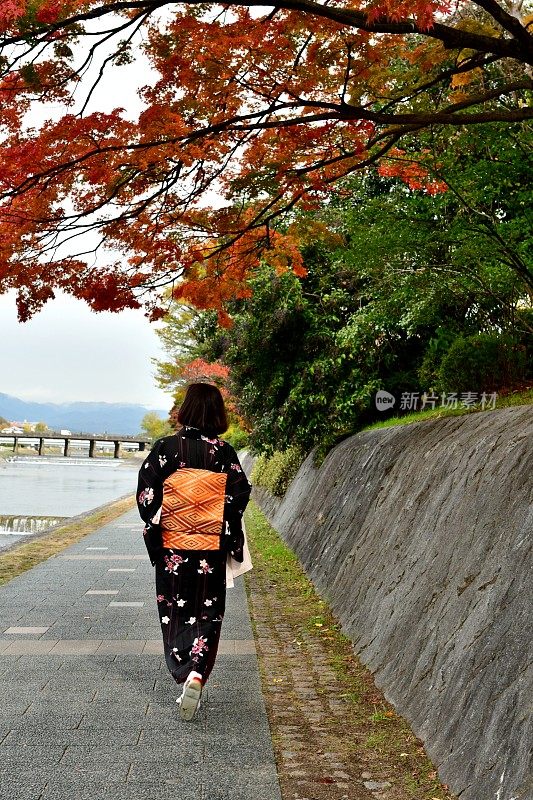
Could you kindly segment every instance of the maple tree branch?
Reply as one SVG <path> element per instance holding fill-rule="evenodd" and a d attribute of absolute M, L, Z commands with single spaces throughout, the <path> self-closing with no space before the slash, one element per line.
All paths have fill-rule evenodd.
<path fill-rule="evenodd" d="M 125 41 L 128 45 L 140 29 L 143 23 L 149 16 L 145 13 L 141 13 L 129 20 L 125 24 L 114 29 L 108 35 L 101 39 L 94 45 L 90 49 L 85 61 L 75 73 L 80 77 L 91 62 L 97 47 L 101 46 L 107 41 L 115 37 L 118 33 L 128 29 L 130 26 L 135 25 L 134 29 L 130 33 Z M 87 94 L 84 102 L 78 114 L 81 117 L 85 111 L 95 90 L 103 77 L 106 66 L 116 58 L 117 53 L 114 51 L 106 57 L 100 66 L 98 75 L 93 82 Z"/>
<path fill-rule="evenodd" d="M 276 4 L 276 9 L 299 11 L 316 17 L 323 18 L 372 33 L 409 34 L 419 34 L 423 36 L 440 40 L 446 48 L 462 50 L 466 48 L 516 59 L 533 65 L 533 36 L 520 24 L 520 31 L 513 31 L 514 38 L 494 37 L 457 28 L 436 22 L 430 28 L 422 28 L 412 19 L 397 21 L 384 17 L 371 21 L 365 12 L 325 5 L 309 0 L 279 0 Z M 162 7 L 176 5 L 197 5 L 204 4 L 204 0 L 184 0 L 178 3 L 159 0 L 152 2 L 145 0 L 118 0 L 81 13 L 75 14 L 56 23 L 40 24 L 37 28 L 43 37 L 79 23 L 134 9 L 144 9 L 149 15 Z M 228 8 L 241 6 L 250 7 L 264 7 L 264 0 L 228 0 L 223 4 Z M 27 33 L 19 35 L 4 37 L 3 44 L 14 44 L 27 41 Z M 483 2 L 491 6 L 497 4 L 488 0 L 479 0 L 479 6 Z M 500 9 L 502 14 L 507 13 Z"/>
<path fill-rule="evenodd" d="M 493 110 L 486 112 L 474 112 L 466 114 L 461 114 L 453 112 L 444 112 L 426 113 L 422 112 L 385 114 L 371 111 L 361 107 L 353 107 L 345 105 L 342 111 L 342 119 L 366 119 L 380 124 L 393 125 L 399 124 L 404 125 L 425 126 L 437 124 L 458 126 L 479 124 L 491 122 L 520 122 L 533 118 L 533 108 L 522 108 L 506 111 Z M 472 105 L 476 105 L 484 101 L 478 97 L 460 104 L 464 108 Z"/>
<path fill-rule="evenodd" d="M 517 81 L 502 87 L 497 87 L 484 93 L 469 97 L 463 101 L 455 103 L 447 107 L 443 113 L 448 113 L 463 109 L 471 106 L 484 104 L 505 94 L 509 94 L 518 91 L 533 89 L 533 81 Z"/>
<path fill-rule="evenodd" d="M 314 34 L 309 34 L 308 36 L 302 45 L 294 60 L 293 65 L 293 70 L 297 68 L 304 53 L 307 48 L 312 40 Z"/>
<path fill-rule="evenodd" d="M 344 80 L 341 96 L 341 103 L 344 103 L 347 91 L 350 75 L 352 63 L 352 49 L 350 44 L 348 44 L 347 59 Z"/>
<path fill-rule="evenodd" d="M 491 64 L 498 60 L 498 56 L 484 57 L 477 52 L 475 55 L 460 64 L 445 70 L 440 73 L 434 78 L 420 85 L 409 92 L 390 100 L 380 111 L 385 111 L 392 107 L 397 103 L 404 102 L 411 100 L 444 82 L 448 81 L 456 75 L 466 73 L 476 68 L 482 68 Z"/>
<path fill-rule="evenodd" d="M 127 142 L 123 144 L 98 147 L 82 155 L 28 176 L 22 183 L 2 193 L 0 197 L 14 196 L 35 187 L 44 180 L 51 180 L 91 159 L 115 152 L 143 150 L 174 144 L 186 145 L 203 138 L 225 132 L 236 132 L 289 127 L 322 121 L 341 120 L 365 120 L 388 126 L 423 126 L 437 124 L 458 126 L 491 122 L 518 122 L 533 118 L 533 108 L 521 108 L 510 110 L 494 110 L 461 114 L 456 112 L 474 105 L 479 105 L 506 93 L 533 88 L 533 81 L 518 81 L 505 87 L 500 87 L 450 106 L 441 112 L 386 113 L 344 103 L 331 103 L 301 99 L 297 102 L 273 104 L 270 108 L 242 115 L 237 115 L 222 122 L 199 129 L 178 137 L 146 142 Z M 325 109 L 321 113 L 312 115 L 260 121 L 261 117 L 288 110 L 296 110 L 302 107 Z"/>
<path fill-rule="evenodd" d="M 224 132 L 230 126 L 237 122 L 255 118 L 261 118 L 265 113 L 265 108 L 257 112 L 235 116 L 223 121 L 183 135 L 159 140 L 142 142 L 128 142 L 118 145 L 107 145 L 103 147 L 95 147 L 95 149 L 45 170 L 34 173 L 17 186 L 0 193 L 0 200 L 17 195 L 36 187 L 41 180 L 55 178 L 59 175 L 84 163 L 94 157 L 120 152 L 148 150 L 166 145 L 179 144 L 189 144 L 207 136 Z M 283 110 L 296 107 L 294 103 L 279 104 L 276 110 Z M 240 130 L 246 130 L 243 126 Z"/>
<path fill-rule="evenodd" d="M 493 0 L 472 0 L 474 4 L 485 10 L 501 27 L 511 33 L 515 39 L 523 44 L 526 48 L 531 47 L 532 41 L 531 35 L 516 17 L 509 13 L 498 3 Z"/>

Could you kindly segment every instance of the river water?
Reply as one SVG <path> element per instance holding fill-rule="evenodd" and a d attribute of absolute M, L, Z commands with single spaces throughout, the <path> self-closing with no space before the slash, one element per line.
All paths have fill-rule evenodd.
<path fill-rule="evenodd" d="M 27 533 L 49 527 L 51 521 L 31 519 L 42 517 L 63 518 L 74 516 L 135 491 L 139 461 L 135 460 L 74 458 L 26 456 L 0 460 L 0 548 Z"/>

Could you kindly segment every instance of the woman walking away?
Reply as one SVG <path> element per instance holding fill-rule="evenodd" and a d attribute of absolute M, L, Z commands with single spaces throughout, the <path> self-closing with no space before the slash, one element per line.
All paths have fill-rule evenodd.
<path fill-rule="evenodd" d="M 244 541 L 242 515 L 249 499 L 251 488 L 232 446 L 218 437 L 228 426 L 223 399 L 217 387 L 204 383 L 196 383 L 189 386 L 183 403 L 178 413 L 178 421 L 183 427 L 174 434 L 156 441 L 140 470 L 137 497 L 139 512 L 145 524 L 144 539 L 155 573 L 157 600 L 167 666 L 178 684 L 184 684 L 182 693 L 178 700 L 182 720 L 191 720 L 198 707 L 202 690 L 215 662 L 225 608 L 226 584 L 226 560 L 229 552 L 236 561 L 242 562 Z"/>

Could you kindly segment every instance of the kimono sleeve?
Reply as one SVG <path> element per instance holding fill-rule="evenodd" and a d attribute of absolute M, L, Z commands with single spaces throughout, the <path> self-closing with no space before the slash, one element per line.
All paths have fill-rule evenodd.
<path fill-rule="evenodd" d="M 162 440 L 158 440 L 155 444 L 140 468 L 139 473 L 136 499 L 139 513 L 145 523 L 144 534 L 144 541 L 153 566 L 162 548 L 162 538 L 158 512 L 161 508 L 163 497 L 163 481 L 162 466 L 166 460 L 162 454 L 163 446 Z"/>
<path fill-rule="evenodd" d="M 244 535 L 242 527 L 242 517 L 249 500 L 252 487 L 245 474 L 233 447 L 226 443 L 228 450 L 226 464 L 227 475 L 225 509 L 225 518 L 228 525 L 228 530 L 227 534 L 229 539 L 226 548 L 235 560 L 242 563 L 243 559 Z"/>

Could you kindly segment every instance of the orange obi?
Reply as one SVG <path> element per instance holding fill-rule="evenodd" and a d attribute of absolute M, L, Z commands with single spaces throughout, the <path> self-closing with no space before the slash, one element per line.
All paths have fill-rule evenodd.
<path fill-rule="evenodd" d="M 184 468 L 176 471 L 164 481 L 161 520 L 163 547 L 168 548 L 194 550 L 219 550 L 223 523 L 224 506 L 227 475 L 206 470 L 193 468 Z"/>

